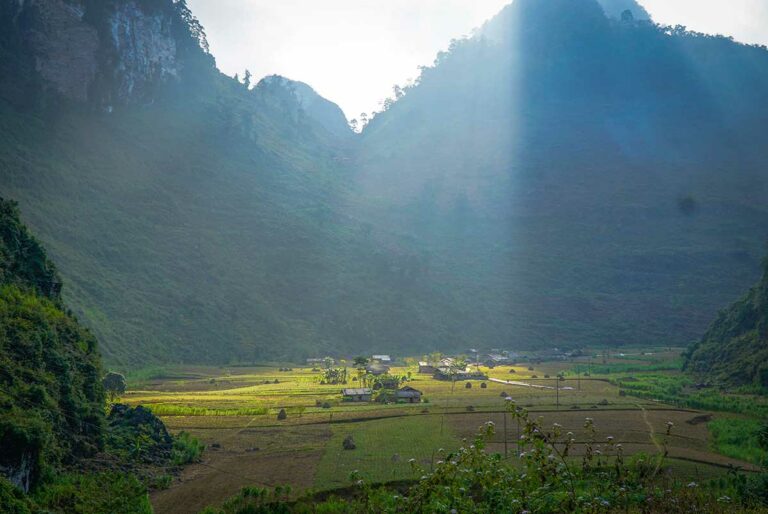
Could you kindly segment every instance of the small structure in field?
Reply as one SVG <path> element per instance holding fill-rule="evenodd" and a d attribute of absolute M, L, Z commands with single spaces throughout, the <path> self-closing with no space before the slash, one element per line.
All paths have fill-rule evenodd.
<path fill-rule="evenodd" d="M 389 372 L 390 368 L 384 364 L 378 363 L 373 363 L 366 366 L 366 371 L 372 375 L 377 376 L 385 374 Z"/>
<path fill-rule="evenodd" d="M 348 388 L 342 390 L 343 400 L 353 402 L 367 402 L 371 401 L 372 397 L 372 390 L 369 388 Z"/>
<path fill-rule="evenodd" d="M 389 355 L 377 354 L 379 355 L 372 355 L 371 357 L 371 361 L 373 362 L 377 362 L 383 364 L 389 364 L 393 361 Z"/>
<path fill-rule="evenodd" d="M 325 365 L 329 365 L 331 366 L 335 365 L 335 359 L 328 357 L 322 358 L 307 358 L 306 361 L 307 365 L 314 366 L 312 367 L 317 367 Z"/>
<path fill-rule="evenodd" d="M 421 401 L 422 392 L 416 389 L 409 386 L 407 386 L 396 391 L 396 397 L 398 401 L 402 400 L 408 403 L 420 403 Z"/>
<path fill-rule="evenodd" d="M 486 366 L 492 369 L 497 366 L 508 364 L 510 361 L 509 357 L 503 354 L 497 353 L 491 353 L 486 356 L 485 361 Z"/>
<path fill-rule="evenodd" d="M 434 378 L 438 380 L 451 381 L 485 380 L 488 380 L 488 376 L 478 371 L 472 371 L 468 369 L 461 371 L 440 368 L 434 373 Z"/>
<path fill-rule="evenodd" d="M 418 373 L 429 374 L 434 374 L 437 369 L 436 366 L 425 361 L 421 361 L 417 364 L 419 365 Z"/>

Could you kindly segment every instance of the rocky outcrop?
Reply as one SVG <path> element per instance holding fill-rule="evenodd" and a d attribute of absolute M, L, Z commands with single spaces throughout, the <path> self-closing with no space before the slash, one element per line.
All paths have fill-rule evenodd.
<path fill-rule="evenodd" d="M 273 75 L 264 78 L 257 85 L 254 92 L 262 101 L 281 109 L 288 116 L 296 122 L 303 117 L 308 117 L 320 124 L 323 128 L 336 137 L 342 138 L 351 136 L 352 133 L 342 109 L 336 104 L 322 97 L 310 86 L 304 82 L 296 81 L 277 75 Z"/>
<path fill-rule="evenodd" d="M 170 12 L 156 13 L 147 13 L 134 1 L 129 1 L 118 6 L 108 21 L 110 41 L 115 58 L 113 74 L 115 79 L 115 91 L 118 101 L 146 97 L 153 85 L 160 81 L 178 78 L 179 66 L 177 59 L 177 45 L 172 33 L 173 18 Z"/>
<path fill-rule="evenodd" d="M 34 69 L 46 89 L 54 91 L 71 100 L 96 102 L 105 105 L 147 101 L 158 84 L 178 79 L 182 68 L 179 49 L 185 22 L 173 0 L 161 0 L 152 5 L 134 0 L 104 0 L 97 2 L 82 0 L 0 0 L 6 3 L 0 14 L 7 18 L 2 25 L 16 31 L 18 40 L 23 41 L 28 59 L 34 62 Z"/>
<path fill-rule="evenodd" d="M 87 100 L 89 89 L 96 77 L 98 60 L 99 38 L 95 28 L 84 22 L 85 7 L 77 2 L 65 2 L 61 0 L 21 0 L 17 20 L 25 31 L 27 40 L 35 63 L 35 69 L 45 82 L 66 97 L 81 101 Z"/>

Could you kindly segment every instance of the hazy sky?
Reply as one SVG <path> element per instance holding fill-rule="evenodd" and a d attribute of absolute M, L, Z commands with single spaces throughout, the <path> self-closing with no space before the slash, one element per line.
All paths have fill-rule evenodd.
<path fill-rule="evenodd" d="M 339 104 L 350 118 L 378 109 L 380 101 L 389 95 L 394 84 L 402 84 L 418 75 L 418 66 L 431 64 L 437 52 L 446 48 L 451 39 L 469 34 L 511 0 L 188 0 L 189 5 L 206 29 L 213 53 L 221 70 L 230 76 L 249 68 L 256 79 L 274 73 L 308 83 L 322 95 Z M 739 41 L 768 44 L 768 0 L 640 0 L 658 23 L 681 24 L 702 32 L 732 35 Z"/>

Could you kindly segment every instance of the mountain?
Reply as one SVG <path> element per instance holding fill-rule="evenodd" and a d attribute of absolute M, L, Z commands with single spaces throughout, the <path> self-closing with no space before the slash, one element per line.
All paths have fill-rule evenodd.
<path fill-rule="evenodd" d="M 292 95 L 296 100 L 295 107 L 300 111 L 317 122 L 331 134 L 339 139 L 350 139 L 352 135 L 348 122 L 341 108 L 336 104 L 320 96 L 312 87 L 305 83 L 291 80 L 281 76 L 273 75 L 263 79 L 256 85 L 256 92 L 265 97 L 271 95 L 273 91 L 279 91 L 283 94 Z"/>
<path fill-rule="evenodd" d="M 740 45 L 730 40 L 644 23 L 609 19 L 595 0 L 517 0 L 488 23 L 475 38 L 454 42 L 404 95 L 366 126 L 357 155 L 355 188 L 361 197 L 356 215 L 386 228 L 401 244 L 429 260 L 431 275 L 451 292 L 464 321 L 456 338 L 515 346 L 595 344 L 685 344 L 699 337 L 721 305 L 732 300 L 756 278 L 768 224 L 765 123 L 768 112 L 768 53 L 765 48 Z"/>
<path fill-rule="evenodd" d="M 721 311 L 703 338 L 689 349 L 685 366 L 689 370 L 708 380 L 738 386 L 754 386 L 764 389 L 768 388 L 768 260 L 766 260 L 762 279 L 747 294 L 725 310 Z"/>
<path fill-rule="evenodd" d="M 17 200 L 24 217 L 57 262 L 66 282 L 65 301 L 99 339 L 107 363 L 123 368 L 158 363 L 215 363 L 294 359 L 327 354 L 387 352 L 406 355 L 480 347 L 576 346 L 602 344 L 688 343 L 703 332 L 714 313 L 756 280 L 767 224 L 764 121 L 768 110 L 768 51 L 644 21 L 615 14 L 631 4 L 590 0 L 515 0 L 472 39 L 458 41 L 358 135 L 349 130 L 341 110 L 303 83 L 270 76 L 252 88 L 220 73 L 207 50 L 204 31 L 182 0 L 0 0 L 0 192 Z"/>
<path fill-rule="evenodd" d="M 11 483 L 26 492 L 55 466 L 71 463 L 75 459 L 92 455 L 101 447 L 104 422 L 104 398 L 101 386 L 101 365 L 95 338 L 70 314 L 65 311 L 60 295 L 61 283 L 55 268 L 40 245 L 20 222 L 16 205 L 0 198 L 0 448 L 0 477 L 7 477 Z"/>
<path fill-rule="evenodd" d="M 84 3 L 41 0 L 27 4 L 32 19 L 78 6 L 75 31 L 99 33 L 97 54 L 95 80 L 72 95 L 32 65 L 42 63 L 21 15 L 3 21 L 17 36 L 3 38 L 5 50 L 17 43 L 29 58 L 12 65 L 0 106 L 0 191 L 18 200 L 27 220 L 55 257 L 69 285 L 65 293 L 68 305 L 95 331 L 107 362 L 122 367 L 171 362 L 215 362 L 299 358 L 336 352 L 358 352 L 364 346 L 408 350 L 415 340 L 434 348 L 444 334 L 458 327 L 459 319 L 435 330 L 432 320 L 450 310 L 450 299 L 423 288 L 406 295 L 401 287 L 414 255 L 375 244 L 370 227 L 349 215 L 350 152 L 355 136 L 338 108 L 301 83 L 273 77 L 250 89 L 216 71 L 201 42 L 196 53 L 178 51 L 195 33 L 195 23 L 180 7 L 184 3 L 119 1 Z M 150 62 L 163 62 L 168 72 L 139 74 L 126 85 L 123 71 L 137 50 Z M 112 30 L 101 31 L 100 27 L 155 27 L 131 32 L 135 47 L 115 43 Z M 43 46 L 66 50 L 56 38 Z M 164 49 L 176 46 L 177 52 L 165 61 Z M 115 23 L 124 11 L 130 15 L 127 21 Z M 25 84 L 38 84 L 32 95 Z"/>

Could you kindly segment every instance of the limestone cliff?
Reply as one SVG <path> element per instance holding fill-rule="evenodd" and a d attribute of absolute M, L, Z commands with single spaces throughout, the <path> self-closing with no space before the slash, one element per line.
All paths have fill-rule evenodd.
<path fill-rule="evenodd" d="M 190 58 L 190 41 L 199 54 L 205 54 L 204 35 L 183 1 L 163 0 L 152 2 L 141 0 L 0 0 L 0 27 L 5 29 L 0 41 L 8 54 L 24 55 L 43 88 L 75 101 L 92 101 L 108 107 L 114 104 L 143 102 L 149 99 L 157 86 L 181 78 L 185 60 Z"/>

